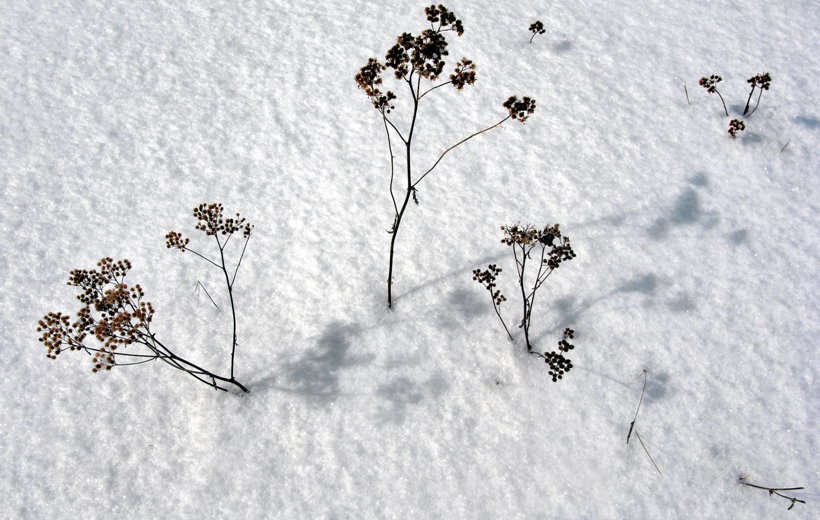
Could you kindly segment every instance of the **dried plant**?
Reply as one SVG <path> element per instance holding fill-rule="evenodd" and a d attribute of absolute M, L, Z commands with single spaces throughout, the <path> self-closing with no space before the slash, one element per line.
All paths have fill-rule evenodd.
<path fill-rule="evenodd" d="M 759 105 L 763 90 L 769 90 L 771 82 L 771 75 L 767 72 L 759 74 L 748 79 L 747 83 L 751 85 L 751 90 L 747 99 L 746 105 L 744 109 L 743 115 L 749 117 L 754 113 Z M 749 107 L 752 96 L 756 88 L 760 91 L 754 109 L 749 113 Z"/>
<path fill-rule="evenodd" d="M 722 81 L 721 77 L 717 75 L 712 75 L 709 77 L 703 77 L 699 80 L 699 84 L 709 93 L 717 93 L 723 105 L 724 110 L 727 117 L 729 116 L 724 99 L 720 93 L 717 89 L 717 84 Z"/>
<path fill-rule="evenodd" d="M 535 111 L 535 101 L 530 98 L 511 97 L 503 105 L 507 110 L 507 116 L 494 124 L 471 134 L 442 152 L 434 163 L 420 175 L 413 173 L 412 146 L 421 100 L 433 91 L 449 84 L 459 91 L 476 81 L 476 66 L 471 60 L 464 58 L 457 62 L 447 81 L 437 83 L 445 68 L 445 59 L 449 54 L 445 33 L 449 32 L 461 36 L 464 31 L 462 22 L 443 5 L 425 7 L 425 13 L 430 26 L 418 35 L 404 33 L 397 37 L 396 44 L 386 52 L 384 63 L 371 57 L 355 76 L 358 87 L 364 91 L 381 117 L 387 138 L 387 144 L 390 157 L 390 180 L 389 189 L 394 211 L 393 222 L 388 232 L 391 236 L 390 244 L 387 289 L 388 308 L 392 308 L 393 300 L 392 288 L 395 247 L 398 233 L 410 201 L 418 204 L 418 186 L 438 165 L 447 153 L 474 137 L 498 127 L 511 118 L 523 123 Z M 411 114 L 403 132 L 389 116 L 395 108 L 396 94 L 390 90 L 384 90 L 382 73 L 388 69 L 392 70 L 394 78 L 406 87 L 411 105 Z M 403 201 L 398 202 L 394 188 L 396 170 L 393 135 L 404 145 L 405 174 Z"/>
<path fill-rule="evenodd" d="M 531 43 L 536 35 L 544 34 L 546 31 L 541 21 L 536 21 L 529 26 L 529 31 L 533 33 L 529 41 Z"/>
<path fill-rule="evenodd" d="M 797 502 L 805 505 L 806 501 L 794 497 L 788 496 L 781 493 L 783 491 L 797 491 L 805 489 L 804 487 L 777 488 L 757 485 L 747 482 L 748 475 L 739 477 L 739 483 L 749 487 L 768 491 L 770 496 L 776 495 L 790 501 L 791 502 L 787 510 L 791 510 Z"/>
<path fill-rule="evenodd" d="M 729 122 L 729 126 L 728 133 L 733 139 L 736 138 L 739 133 L 745 130 L 745 124 L 742 120 L 734 119 Z"/>
<path fill-rule="evenodd" d="M 575 347 L 566 340 L 574 338 L 574 330 L 567 328 L 563 330 L 563 337 L 558 343 L 558 350 L 544 353 L 536 351 L 530 340 L 530 328 L 532 320 L 532 313 L 537 293 L 549 276 L 564 262 L 572 260 L 576 255 L 571 247 L 569 237 L 562 235 L 558 224 L 540 229 L 530 225 L 501 226 L 504 236 L 501 242 L 512 248 L 523 308 L 523 313 L 519 325 L 523 332 L 528 353 L 542 358 L 550 367 L 549 373 L 554 382 L 558 380 L 572 368 L 572 362 L 563 355 Z M 510 339 L 514 339 L 500 311 L 500 307 L 507 299 L 497 287 L 497 279 L 502 270 L 496 264 L 490 264 L 487 270 L 473 269 L 473 280 L 477 281 L 489 292 L 494 309 Z M 527 273 L 527 268 L 537 261 L 537 269 L 534 276 Z"/>
<path fill-rule="evenodd" d="M 253 227 L 237 214 L 234 218 L 224 218 L 222 204 L 202 204 L 193 210 L 198 222 L 195 228 L 215 238 L 219 252 L 219 261 L 214 261 L 189 247 L 190 239 L 176 232 L 166 234 L 166 247 L 191 252 L 218 268 L 224 273 L 230 299 L 233 322 L 230 375 L 225 377 L 210 371 L 178 355 L 160 341 L 151 329 L 154 309 L 150 302 L 144 301 L 144 293 L 140 285 L 129 286 L 124 280 L 131 267 L 130 261 L 104 258 L 97 263 L 97 269 L 76 269 L 71 271 L 68 285 L 80 288 L 81 292 L 77 297 L 83 305 L 78 313 L 75 321 L 71 322 L 69 316 L 60 312 L 47 314 L 39 321 L 37 330 L 42 333 L 40 340 L 46 346 L 48 358 L 55 359 L 65 350 L 86 352 L 91 358 L 93 372 L 159 360 L 216 389 L 226 391 L 229 384 L 247 393 L 248 389 L 235 379 L 234 364 L 236 345 L 236 318 L 233 295 L 233 285 Z M 225 248 L 232 237 L 240 231 L 245 241 L 232 275 L 228 273 L 225 257 Z"/>

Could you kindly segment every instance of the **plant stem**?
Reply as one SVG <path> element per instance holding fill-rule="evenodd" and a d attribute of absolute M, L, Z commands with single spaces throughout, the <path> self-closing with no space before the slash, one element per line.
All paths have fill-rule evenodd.
<path fill-rule="evenodd" d="M 412 71 L 406 81 L 410 89 L 414 105 L 411 123 L 407 138 L 404 140 L 406 152 L 406 164 L 407 186 L 405 196 L 400 210 L 396 213 L 395 218 L 390 245 L 389 257 L 388 280 L 388 308 L 392 309 L 393 300 L 392 295 L 393 271 L 396 238 L 405 212 L 413 192 L 411 153 L 412 141 L 418 111 L 419 99 L 417 95 L 417 91 L 412 85 Z"/>
<path fill-rule="evenodd" d="M 745 117 L 749 109 L 750 101 L 754 92 L 756 84 L 752 84 L 752 87 L 749 95 L 747 99 L 747 102 L 744 109 L 743 114 Z"/>
<path fill-rule="evenodd" d="M 519 281 L 519 285 L 523 302 L 523 310 L 522 327 L 524 331 L 525 341 L 528 353 L 532 353 L 532 348 L 530 344 L 528 332 L 529 328 L 529 302 L 524 285 L 525 272 L 527 256 L 528 252 L 524 250 L 524 246 L 516 246 L 513 248 L 516 264 L 521 267 L 518 269 Z M 515 247 L 521 247 L 522 257 L 521 261 L 519 263 Z"/>
<path fill-rule="evenodd" d="M 662 475 L 662 473 L 651 455 L 646 447 L 639 434 L 637 430 L 635 430 L 635 433 L 642 447 L 646 453 L 655 468 L 658 472 L 658 473 Z"/>
<path fill-rule="evenodd" d="M 501 316 L 499 308 L 495 298 L 491 287 L 487 287 L 489 293 L 493 304 L 494 309 L 506 332 L 510 340 L 514 342 L 514 340 L 502 316 Z"/>
<path fill-rule="evenodd" d="M 715 91 L 718 95 L 720 98 L 723 105 L 724 110 L 727 117 L 729 116 L 724 99 L 723 98 L 719 91 L 716 88 Z"/>
<path fill-rule="evenodd" d="M 193 377 L 218 390 L 227 391 L 227 389 L 217 384 L 217 380 L 234 385 L 246 393 L 249 392 L 247 388 L 236 380 L 233 376 L 229 378 L 217 375 L 173 353 L 158 340 L 148 331 L 148 337 L 150 341 L 143 339 L 141 342 L 153 351 L 159 353 L 164 351 L 164 355 L 159 355 L 157 358 L 177 369 L 187 373 Z M 199 375 L 212 379 L 210 382 Z"/>
<path fill-rule="evenodd" d="M 508 116 L 501 120 L 495 124 L 476 132 L 472 134 L 446 149 L 439 157 L 431 168 L 430 168 L 413 184 L 413 188 L 420 183 L 422 179 L 426 177 L 439 163 L 447 153 L 462 144 L 474 137 L 493 129 L 499 126 L 512 116 Z"/>
<path fill-rule="evenodd" d="M 647 371 L 645 368 L 643 372 L 644 378 L 644 383 L 641 395 L 636 410 L 633 420 L 630 424 L 630 426 L 626 442 L 628 444 L 640 409 L 646 388 L 648 379 L 647 376 Z"/>
<path fill-rule="evenodd" d="M 750 117 L 757 109 L 759 105 L 760 100 L 762 96 L 763 88 L 759 89 L 759 95 L 754 108 L 748 115 L 747 117 Z"/>
<path fill-rule="evenodd" d="M 803 487 L 779 488 L 772 488 L 753 484 L 746 482 L 746 476 L 739 478 L 740 483 L 747 486 L 768 491 L 770 495 L 777 495 L 790 501 L 791 503 L 787 510 L 792 509 L 796 503 L 800 503 L 804 504 L 807 502 L 794 497 L 790 497 L 779 492 L 782 491 L 796 491 L 806 489 Z"/>
<path fill-rule="evenodd" d="M 234 373 L 235 351 L 237 342 L 236 329 L 236 317 L 234 301 L 232 290 L 232 283 L 225 265 L 224 248 L 220 242 L 217 235 L 214 235 L 219 247 L 221 263 L 221 270 L 223 271 L 226 281 L 230 302 L 232 317 L 232 345 L 231 354 L 230 375 L 230 379 L 234 380 Z"/>

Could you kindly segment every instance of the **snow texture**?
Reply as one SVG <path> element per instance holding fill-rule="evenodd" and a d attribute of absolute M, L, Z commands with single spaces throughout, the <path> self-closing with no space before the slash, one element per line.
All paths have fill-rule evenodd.
<path fill-rule="evenodd" d="M 451 62 L 465 55 L 477 63 L 478 81 L 462 92 L 440 88 L 422 101 L 414 159 L 421 168 L 456 141 L 505 117 L 501 103 L 511 95 L 532 95 L 539 106 L 525 126 L 511 121 L 453 150 L 423 184 L 398 237 L 393 311 L 386 307 L 387 259 L 392 208 L 388 192 L 389 160 L 381 119 L 352 78 L 369 57 L 382 57 L 399 33 L 424 30 L 423 1 L 35 1 L 1 0 L 0 5 L 0 234 L 0 321 L 3 377 L 0 381 L 0 518 L 815 518 L 819 496 L 817 354 L 820 257 L 818 155 L 820 148 L 820 9 L 815 1 L 680 0 L 539 2 L 447 1 L 465 26 L 462 39 L 448 33 Z M 209 244 L 193 230 L 192 207 L 217 200 L 256 224 L 235 288 L 239 323 L 237 378 L 251 389 L 247 396 L 213 391 L 189 377 L 156 363 L 92 374 L 87 356 L 74 352 L 48 361 L 34 328 L 47 311 L 77 312 L 73 289 L 64 285 L 70 269 L 92 267 L 101 257 L 126 258 L 157 311 L 153 330 L 180 353 L 224 374 L 229 364 L 230 320 L 220 273 L 197 258 L 164 249 L 165 232 L 181 230 L 205 250 Z M 512 287 L 514 266 L 498 227 L 516 222 L 561 225 L 579 256 L 550 277 L 534 310 L 532 333 L 538 346 L 552 350 L 563 326 L 575 328 L 574 370 L 554 385 L 543 363 L 526 355 L 521 337 L 509 343 L 471 269 L 497 263 L 504 268 L 500 287 Z M 774 79 L 743 133 L 734 141 L 726 134 L 729 119 L 740 117 L 748 92 L 747 78 L 765 71 Z M 787 501 L 738 484 L 740 474 L 761 485 L 806 487 L 792 512 Z M 663 474 L 656 472 L 638 443 L 625 442 L 646 371 L 648 384 L 636 427 Z M 696 81 L 718 73 L 731 117 Z M 395 119 L 403 122 L 409 112 L 401 85 L 386 78 L 399 95 Z M 504 314 L 514 323 L 519 304 L 510 288 Z M 528 26 L 539 18 L 548 30 L 529 44 Z M 224 311 L 214 309 L 196 283 L 204 285 Z"/>

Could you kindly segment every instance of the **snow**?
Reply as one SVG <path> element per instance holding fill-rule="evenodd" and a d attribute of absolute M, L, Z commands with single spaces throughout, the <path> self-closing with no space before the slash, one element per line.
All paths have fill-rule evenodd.
<path fill-rule="evenodd" d="M 455 149 L 419 187 L 420 205 L 410 207 L 397 244 L 394 310 L 385 305 L 391 205 L 388 190 L 389 160 L 382 123 L 352 78 L 370 56 L 381 58 L 399 33 L 424 29 L 423 2 L 176 1 L 5 2 L 0 5 L 0 184 L 3 188 L 0 311 L 4 376 L 0 382 L 0 517 L 13 518 L 544 518 L 812 518 L 818 499 L 817 278 L 820 256 L 818 163 L 820 11 L 814 1 L 579 1 L 567 3 L 460 1 L 445 3 L 465 23 L 463 38 L 452 38 L 449 64 L 466 55 L 477 64 L 478 82 L 460 93 L 442 87 L 423 100 L 414 159 L 419 168 L 432 163 L 446 146 L 505 117 L 501 103 L 511 95 L 532 95 L 539 106 L 525 126 L 512 121 Z M 66 276 L 107 256 L 132 260 L 131 282 L 140 282 L 157 311 L 153 329 L 175 351 L 223 374 L 229 365 L 230 317 L 193 289 L 200 281 L 223 308 L 227 299 L 218 270 L 163 246 L 166 231 L 182 231 L 204 249 L 211 246 L 194 232 L 193 206 L 218 201 L 256 225 L 236 281 L 238 327 L 237 378 L 251 390 L 247 395 L 219 393 L 165 366 L 150 364 L 93 375 L 82 353 L 46 359 L 35 328 L 45 312 L 79 308 Z M 564 326 L 576 329 L 573 372 L 553 385 L 543 364 L 507 339 L 482 288 L 470 279 L 473 268 L 501 264 L 508 322 L 517 321 L 510 251 L 501 244 L 499 226 L 513 223 L 560 224 L 579 257 L 557 270 L 539 294 L 531 330 L 538 345 L 551 350 Z M 747 78 L 765 71 L 774 79 L 739 139 L 727 137 L 728 120 L 740 116 L 748 94 Z M 737 483 L 741 474 L 758 484 L 807 487 L 794 495 L 807 501 L 786 514 L 787 501 Z M 648 384 L 636 427 L 663 474 L 656 472 L 638 443 L 625 444 L 646 371 Z M 696 81 L 716 73 L 731 116 Z M 548 30 L 529 44 L 528 26 L 538 18 Z M 396 121 L 408 115 L 400 89 Z"/>

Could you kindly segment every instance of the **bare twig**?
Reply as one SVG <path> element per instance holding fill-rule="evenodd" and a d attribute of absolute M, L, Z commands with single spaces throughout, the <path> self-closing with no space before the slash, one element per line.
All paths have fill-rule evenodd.
<path fill-rule="evenodd" d="M 797 502 L 805 505 L 806 501 L 779 493 L 782 491 L 796 491 L 806 489 L 802 487 L 776 488 L 752 484 L 746 481 L 748 475 L 739 477 L 739 482 L 743 485 L 762 490 L 768 491 L 770 496 L 776 495 L 792 502 L 786 510 L 791 510 Z"/>
<path fill-rule="evenodd" d="M 634 427 L 642 402 L 646 388 L 647 384 L 647 371 L 645 368 L 643 371 L 644 378 L 644 382 L 642 392 L 639 400 L 633 420 L 630 424 L 629 431 L 627 437 L 626 443 L 629 444 L 630 437 Z"/>
<path fill-rule="evenodd" d="M 197 283 L 195 287 L 195 295 L 198 291 L 199 287 L 201 287 L 211 302 L 218 311 L 222 311 L 221 310 L 204 286 L 200 281 L 197 281 Z"/>
<path fill-rule="evenodd" d="M 635 430 L 635 433 L 641 445 L 658 473 L 662 475 L 662 473 L 655 462 L 653 458 L 646 447 L 639 434 L 637 430 Z"/>

